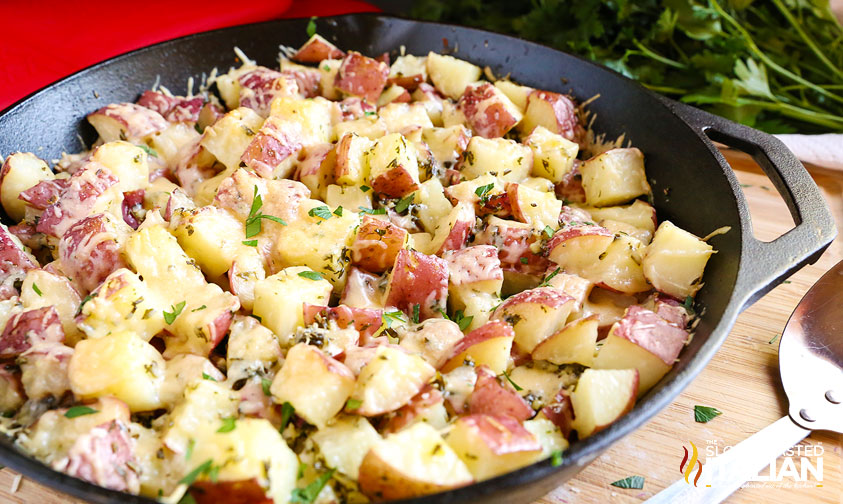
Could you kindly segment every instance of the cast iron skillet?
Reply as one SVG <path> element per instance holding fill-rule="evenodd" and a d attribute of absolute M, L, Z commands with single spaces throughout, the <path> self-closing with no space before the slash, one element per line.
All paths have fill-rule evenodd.
<path fill-rule="evenodd" d="M 803 266 L 816 260 L 836 235 L 835 225 L 815 183 L 794 156 L 773 137 L 690 107 L 660 97 L 616 73 L 576 57 L 515 38 L 474 29 L 374 15 L 351 15 L 318 19 L 318 31 L 343 49 L 374 55 L 395 51 L 403 44 L 409 54 L 425 55 L 428 51 L 452 52 L 481 66 L 489 66 L 496 76 L 510 73 L 515 81 L 534 87 L 571 93 L 580 100 L 600 95 L 587 109 L 596 114 L 594 129 L 614 139 L 621 134 L 646 154 L 647 171 L 660 219 L 668 219 L 701 237 L 722 226 L 731 226 L 730 232 L 710 239 L 717 252 L 709 261 L 696 306 L 703 313 L 693 341 L 684 349 L 672 371 L 638 403 L 635 409 L 605 430 L 566 450 L 561 467 L 552 467 L 549 460 L 475 485 L 440 495 L 406 501 L 416 503 L 486 502 L 507 504 L 534 500 L 574 475 L 616 441 L 644 423 L 672 401 L 706 365 L 726 337 L 740 311 Z M 160 76 L 161 84 L 181 93 L 189 76 L 198 79 L 216 65 L 223 72 L 235 63 L 232 47 L 237 46 L 260 64 L 276 67 L 279 44 L 297 47 L 305 41 L 307 20 L 297 19 L 247 25 L 189 36 L 135 51 L 85 69 L 24 99 L 0 115 L 0 153 L 29 150 L 47 160 L 81 149 L 80 137 L 89 145 L 97 136 L 84 119 L 86 114 L 109 103 L 134 100 Z M 718 141 L 751 154 L 768 175 L 789 208 L 797 227 L 770 243 L 760 242 L 753 237 L 748 208 L 735 175 L 711 140 Z M 153 503 L 151 500 L 110 491 L 54 471 L 14 449 L 9 440 L 0 440 L 0 462 L 39 482 L 94 503 Z"/>

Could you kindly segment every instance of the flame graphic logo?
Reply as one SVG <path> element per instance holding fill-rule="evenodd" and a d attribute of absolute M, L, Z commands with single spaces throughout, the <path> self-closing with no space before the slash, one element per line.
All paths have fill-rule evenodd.
<path fill-rule="evenodd" d="M 689 452 L 687 448 L 683 446 L 684 452 L 684 456 L 682 461 L 680 464 L 680 473 L 684 473 L 684 478 L 686 483 L 690 484 L 689 478 L 694 468 L 695 463 L 698 465 L 698 470 L 693 482 L 695 488 L 702 473 L 702 464 L 698 459 L 698 451 L 693 442 L 690 442 L 692 449 L 689 461 Z"/>

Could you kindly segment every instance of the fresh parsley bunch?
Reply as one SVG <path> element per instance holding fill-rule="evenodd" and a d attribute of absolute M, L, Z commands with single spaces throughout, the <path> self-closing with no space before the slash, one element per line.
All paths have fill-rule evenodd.
<path fill-rule="evenodd" d="M 464 24 L 516 35 L 594 60 L 640 82 L 654 91 L 771 133 L 800 132 L 843 132 L 843 30 L 831 11 L 828 0 L 586 0 L 579 1 L 547 0 L 518 1 L 493 0 L 418 0 L 411 13 L 418 18 Z"/>

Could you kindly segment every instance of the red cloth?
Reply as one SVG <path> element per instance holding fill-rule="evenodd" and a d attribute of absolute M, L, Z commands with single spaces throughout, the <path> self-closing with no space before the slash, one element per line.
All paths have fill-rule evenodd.
<path fill-rule="evenodd" d="M 269 2 L 236 2 L 216 0 L 150 1 L 140 4 L 102 0 L 83 1 L 61 0 L 45 0 L 29 2 L 0 1 L 0 16 L 3 38 L 0 48 L 0 111 L 30 93 L 76 71 L 119 54 L 155 43 L 189 34 L 223 27 L 287 17 L 327 16 L 347 13 L 378 11 L 373 6 L 357 0 L 276 0 Z"/>

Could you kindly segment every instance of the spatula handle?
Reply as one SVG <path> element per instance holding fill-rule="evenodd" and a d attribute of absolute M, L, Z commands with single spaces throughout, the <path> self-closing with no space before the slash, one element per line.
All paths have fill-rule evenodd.
<path fill-rule="evenodd" d="M 804 439 L 811 431 L 798 426 L 788 417 L 784 417 L 716 457 L 706 460 L 702 468 L 703 473 L 697 487 L 693 482 L 693 477 L 689 479 L 690 483 L 686 483 L 685 479 L 681 479 L 649 499 L 647 504 L 712 504 L 721 502 L 751 478 L 755 476 L 781 454 Z M 694 468 L 693 475 L 699 470 Z"/>

